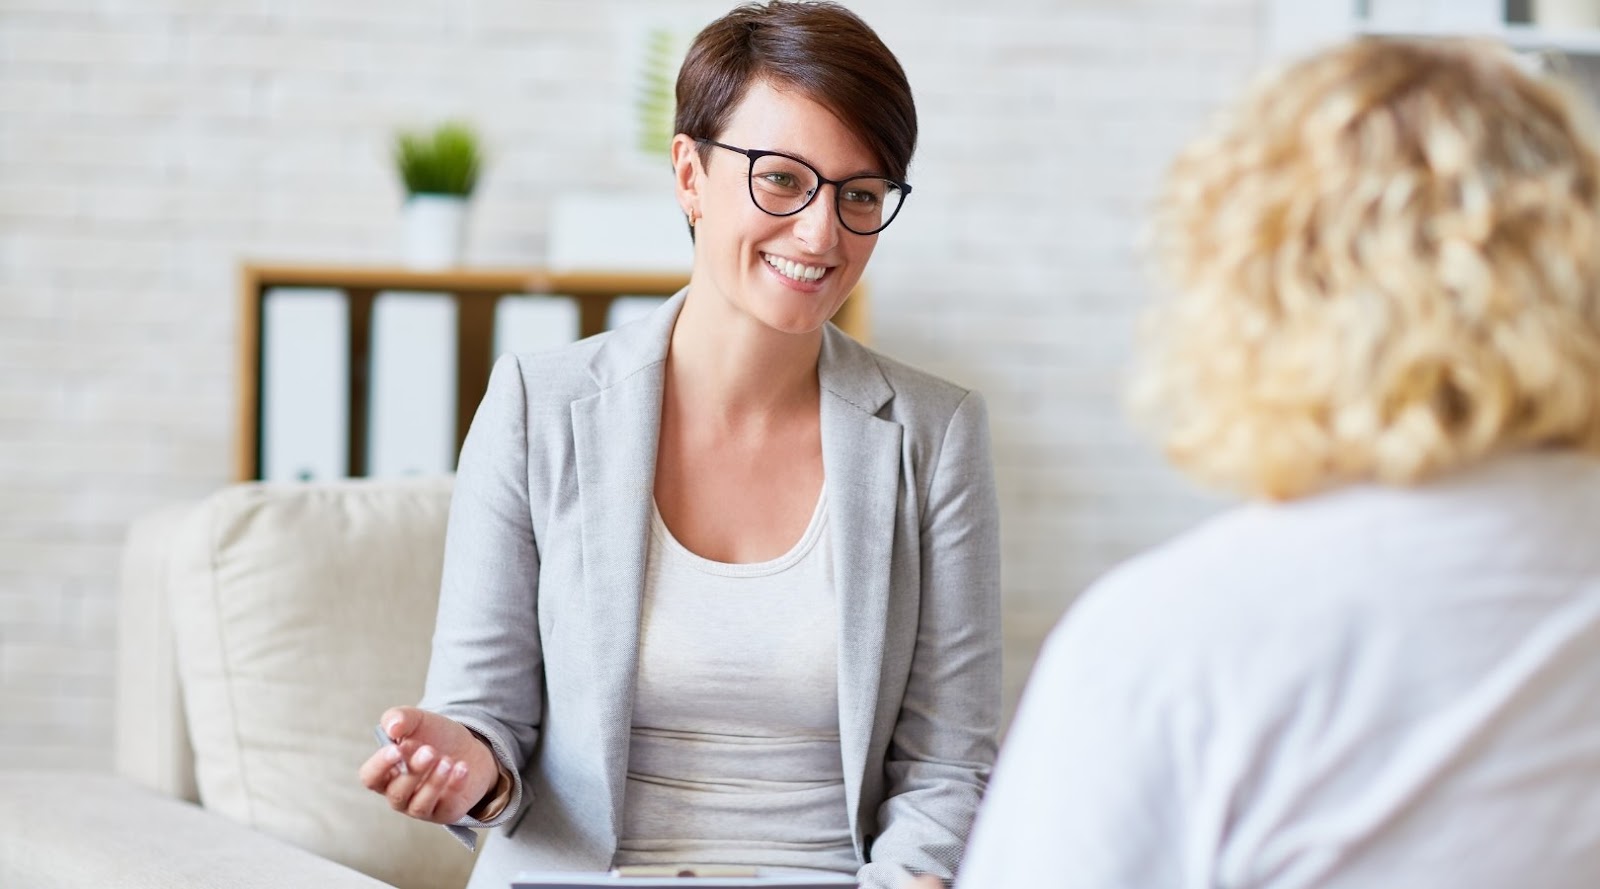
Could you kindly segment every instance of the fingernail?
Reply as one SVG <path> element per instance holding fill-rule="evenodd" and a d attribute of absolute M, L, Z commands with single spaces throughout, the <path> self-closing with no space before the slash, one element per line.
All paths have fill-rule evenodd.
<path fill-rule="evenodd" d="M 448 758 L 442 758 L 437 765 L 435 772 L 441 778 L 447 775 L 451 767 L 451 765 Z"/>
<path fill-rule="evenodd" d="M 453 769 L 455 779 L 456 778 L 464 778 L 467 774 L 468 770 L 466 764 L 463 762 L 457 762 Z"/>
<path fill-rule="evenodd" d="M 433 761 L 434 757 L 434 752 L 431 747 L 423 746 L 415 754 L 413 761 L 419 768 Z"/>
<path fill-rule="evenodd" d="M 383 748 L 380 751 L 384 759 L 391 764 L 399 762 L 401 757 L 398 747 L 391 745 Z"/>

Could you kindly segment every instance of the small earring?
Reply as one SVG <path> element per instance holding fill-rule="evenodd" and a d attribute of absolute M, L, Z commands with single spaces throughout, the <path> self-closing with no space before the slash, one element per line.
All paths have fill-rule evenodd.
<path fill-rule="evenodd" d="M 697 222 L 700 217 L 698 213 L 691 210 L 688 215 L 688 223 L 691 228 L 695 227 Z"/>

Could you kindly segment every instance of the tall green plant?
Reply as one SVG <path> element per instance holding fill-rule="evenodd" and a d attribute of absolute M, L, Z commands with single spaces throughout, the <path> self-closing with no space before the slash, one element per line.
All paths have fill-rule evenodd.
<path fill-rule="evenodd" d="M 656 160 L 667 155 L 674 132 L 676 73 L 685 53 L 676 35 L 668 27 L 651 28 L 645 38 L 634 104 L 637 125 L 636 148 L 645 157 Z"/>
<path fill-rule="evenodd" d="M 478 135 L 469 125 L 457 122 L 449 122 L 428 130 L 400 131 L 395 137 L 394 156 L 399 174 L 409 195 L 425 194 L 470 197 L 476 185 L 484 162 Z"/>

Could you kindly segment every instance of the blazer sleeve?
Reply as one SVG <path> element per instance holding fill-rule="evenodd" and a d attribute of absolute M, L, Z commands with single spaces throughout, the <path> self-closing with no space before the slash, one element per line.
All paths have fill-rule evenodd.
<path fill-rule="evenodd" d="M 953 413 L 940 447 L 920 521 L 920 611 L 908 684 L 885 761 L 886 797 L 877 814 L 880 833 L 870 847 L 870 862 L 859 872 L 863 889 L 894 889 L 903 876 L 902 867 L 948 879 L 954 876 L 995 758 L 1001 705 L 1001 660 L 998 510 L 985 405 L 981 395 L 969 391 Z"/>
<path fill-rule="evenodd" d="M 449 512 L 438 614 L 422 707 L 453 719 L 482 736 L 514 783 L 509 804 L 490 821 L 465 818 L 451 831 L 467 843 L 467 827 L 494 827 L 514 820 L 523 805 L 522 769 L 533 753 L 542 711 L 542 654 L 537 617 L 539 555 L 532 525 L 530 502 L 528 403 L 521 364 L 514 354 L 499 358 L 462 448 Z"/>

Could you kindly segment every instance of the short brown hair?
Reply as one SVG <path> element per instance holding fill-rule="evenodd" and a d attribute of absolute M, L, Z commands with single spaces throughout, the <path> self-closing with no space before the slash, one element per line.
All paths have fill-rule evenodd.
<path fill-rule="evenodd" d="M 1356 480 L 1404 485 L 1458 469 L 1502 452 L 1531 447 L 1563 447 L 1600 454 L 1600 152 L 1587 104 L 1569 88 L 1522 70 L 1509 51 L 1474 41 L 1364 38 L 1309 57 L 1259 87 L 1181 154 L 1168 175 L 1155 232 L 1156 252 L 1175 295 L 1156 313 L 1138 385 L 1139 400 L 1157 421 L 1167 453 L 1179 466 L 1203 479 L 1252 494 L 1286 499 Z"/>
<path fill-rule="evenodd" d="M 752 82 L 764 79 L 797 89 L 832 112 L 876 154 L 886 176 L 903 181 L 915 148 L 918 123 L 909 83 L 896 57 L 863 20 L 837 3 L 775 1 L 741 5 L 703 29 L 690 47 L 676 82 L 676 131 L 694 138 L 717 139 Z"/>

